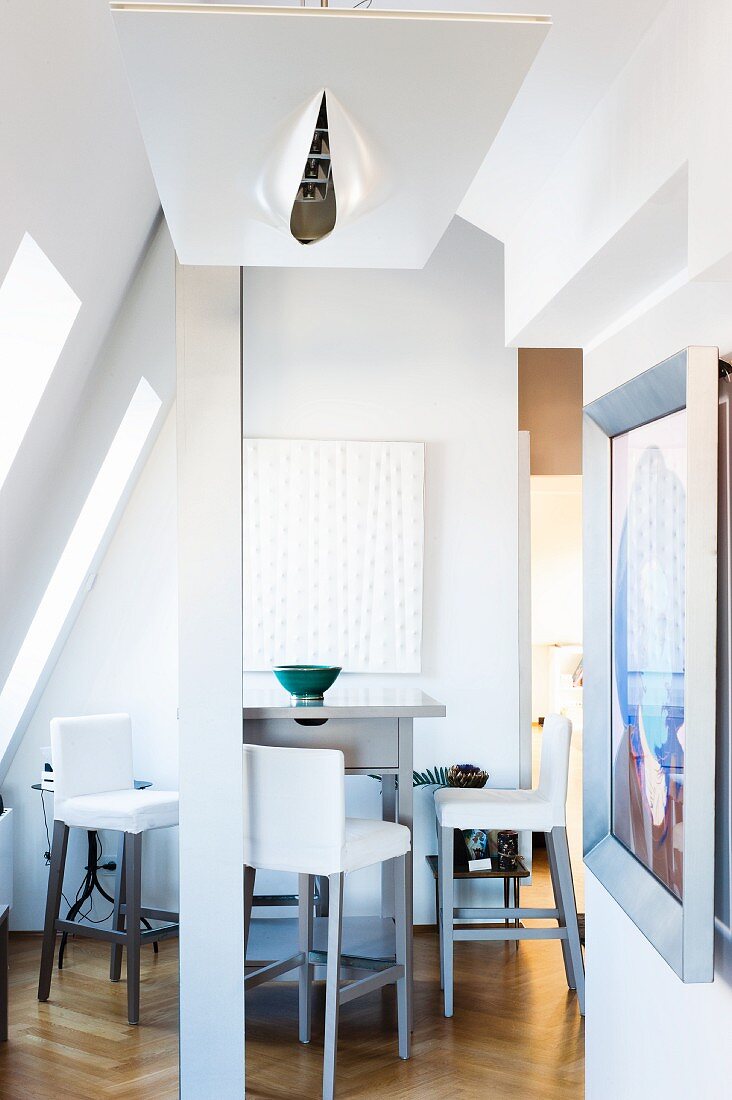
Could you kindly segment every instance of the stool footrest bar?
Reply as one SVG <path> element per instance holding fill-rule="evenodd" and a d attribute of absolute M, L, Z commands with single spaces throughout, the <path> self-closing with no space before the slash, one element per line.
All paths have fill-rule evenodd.
<path fill-rule="evenodd" d="M 339 1003 L 342 1005 L 384 986 L 394 983 L 403 977 L 405 972 L 403 965 L 399 964 L 355 981 L 348 985 L 342 986 L 339 991 Z"/>
<path fill-rule="evenodd" d="M 57 919 L 54 926 L 56 930 L 73 935 L 78 935 L 88 938 L 97 939 L 111 943 L 125 944 L 127 937 L 125 932 L 119 932 L 61 919 Z"/>
<path fill-rule="evenodd" d="M 254 907 L 286 907 L 297 906 L 299 901 L 298 895 L 294 894 L 288 895 L 254 895 L 252 903 Z"/>
<path fill-rule="evenodd" d="M 139 914 L 144 918 L 179 924 L 179 913 L 160 909 L 142 907 Z M 126 905 L 123 905 L 121 910 L 126 913 Z"/>
<path fill-rule="evenodd" d="M 498 920 L 511 919 L 547 919 L 560 920 L 558 909 L 505 908 L 483 907 L 459 908 L 455 907 L 453 911 L 453 916 L 458 919 L 481 918 L 484 914 L 484 919 Z"/>
<path fill-rule="evenodd" d="M 526 939 L 557 939 L 564 940 L 568 939 L 566 927 L 550 928 L 508 928 L 502 925 L 498 927 L 471 929 L 456 927 L 453 934 L 455 940 L 505 940 L 510 941 Z"/>
<path fill-rule="evenodd" d="M 341 955 L 341 967 L 356 970 L 364 970 L 378 972 L 392 968 L 395 964 L 395 957 L 385 958 L 362 957 L 350 955 Z M 309 962 L 313 965 L 325 965 L 327 961 L 327 951 L 314 950 L 309 953 Z"/>
<path fill-rule="evenodd" d="M 140 940 L 142 944 L 159 941 L 179 935 L 179 924 L 172 925 L 168 925 L 162 928 L 154 928 L 140 932 Z"/>
<path fill-rule="evenodd" d="M 178 924 L 179 920 L 179 913 L 165 910 L 143 907 L 141 907 L 139 911 L 141 918 L 157 920 Z M 122 903 L 119 908 L 121 913 L 127 915 L 127 907 L 126 903 Z"/>
<path fill-rule="evenodd" d="M 307 961 L 304 953 L 300 952 L 283 960 L 271 963 L 245 976 L 245 988 L 252 988 L 271 980 L 281 975 L 289 972 L 303 965 Z"/>

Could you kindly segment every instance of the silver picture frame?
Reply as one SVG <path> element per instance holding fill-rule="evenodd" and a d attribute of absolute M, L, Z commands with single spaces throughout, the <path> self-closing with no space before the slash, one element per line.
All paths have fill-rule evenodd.
<path fill-rule="evenodd" d="M 718 348 L 690 347 L 585 406 L 583 434 L 584 550 L 584 861 L 590 870 L 685 984 L 713 981 L 714 942 L 715 775 L 717 591 Z M 683 849 L 683 898 L 677 897 L 612 833 L 612 707 L 613 703 L 612 624 L 612 440 L 616 436 L 669 415 L 686 408 L 685 599 Z"/>

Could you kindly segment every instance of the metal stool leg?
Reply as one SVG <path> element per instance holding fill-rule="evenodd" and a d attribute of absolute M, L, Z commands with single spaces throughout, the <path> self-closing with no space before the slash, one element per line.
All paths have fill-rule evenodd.
<path fill-rule="evenodd" d="M 520 880 L 516 875 L 513 879 L 513 895 L 514 909 L 520 909 Z M 514 927 L 518 930 L 520 927 L 520 918 L 516 917 L 514 923 Z M 519 947 L 519 941 L 518 937 L 515 941 L 515 950 L 518 951 Z"/>
<path fill-rule="evenodd" d="M 444 1015 L 450 1018 L 453 1014 L 453 995 L 454 909 L 454 878 L 453 871 L 454 849 L 454 835 L 452 827 L 441 827 L 441 859 L 438 863 L 438 874 L 440 882 L 441 901 L 444 981 Z"/>
<path fill-rule="evenodd" d="M 329 914 L 329 881 L 327 876 L 317 876 L 318 888 L 318 900 L 316 906 L 316 915 L 319 917 L 327 917 Z"/>
<path fill-rule="evenodd" d="M 559 886 L 567 929 L 567 939 L 581 1016 L 585 1011 L 585 996 L 584 963 L 578 925 L 574 887 L 566 831 L 564 827 L 552 829 L 552 839 L 558 876 Z"/>
<path fill-rule="evenodd" d="M 309 961 L 309 956 L 313 949 L 314 876 L 302 874 L 299 877 L 299 895 L 298 906 L 299 928 L 299 950 L 305 954 L 305 962 L 300 966 L 299 977 L 299 1041 L 305 1044 L 310 1043 L 311 1033 L 311 1016 L 312 984 L 314 973 L 314 967 Z"/>
<path fill-rule="evenodd" d="M 443 859 L 442 844 L 442 831 L 438 825 L 437 832 L 438 854 L 438 872 L 436 886 L 436 915 L 438 931 L 440 970 L 440 989 L 444 991 L 444 935 L 442 919 L 442 893 L 440 873 Z"/>
<path fill-rule="evenodd" d="M 139 1024 L 140 976 L 140 953 L 141 943 L 140 934 L 142 833 L 133 834 L 125 833 L 126 893 L 126 931 L 128 1018 L 130 1024 Z"/>
<path fill-rule="evenodd" d="M 46 1001 L 49 996 L 55 949 L 56 930 L 55 923 L 58 918 L 62 896 L 63 877 L 67 852 L 69 829 L 62 821 L 55 821 L 54 826 L 46 906 L 38 996 L 38 1001 Z"/>
<path fill-rule="evenodd" d="M 326 1000 L 323 1079 L 323 1100 L 333 1100 L 335 1089 L 339 1010 L 340 961 L 342 942 L 342 927 L 344 874 L 337 873 L 329 876 L 329 903 L 326 982 Z"/>
<path fill-rule="evenodd" d="M 544 833 L 553 892 L 555 901 L 555 905 L 559 913 L 559 928 L 566 928 L 566 921 L 564 902 L 559 877 L 556 857 L 555 842 L 552 832 Z M 568 939 L 561 939 L 561 944 L 567 982 L 569 989 L 576 989 L 576 984 L 572 959 Z"/>
<path fill-rule="evenodd" d="M 249 936 L 251 921 L 256 874 L 256 869 L 245 865 L 244 870 L 244 940 L 245 960 Z"/>
<path fill-rule="evenodd" d="M 402 856 L 393 860 L 394 880 L 396 948 L 396 963 L 404 967 L 404 976 L 397 980 L 397 1009 L 399 1054 L 401 1059 L 408 1059 L 410 1055 L 411 1032 L 409 1018 L 409 1005 L 408 1001 L 412 980 L 410 954 L 408 948 L 406 858 Z"/>
<path fill-rule="evenodd" d="M 117 861 L 115 876 L 114 907 L 111 926 L 114 931 L 124 931 L 125 919 L 121 909 L 126 899 L 125 852 L 125 834 L 120 832 L 119 837 Z M 113 944 L 110 953 L 110 981 L 120 981 L 123 948 L 121 944 Z"/>

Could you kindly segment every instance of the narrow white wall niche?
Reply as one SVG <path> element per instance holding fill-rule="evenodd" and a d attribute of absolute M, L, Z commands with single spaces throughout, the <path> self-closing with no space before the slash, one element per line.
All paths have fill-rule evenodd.
<path fill-rule="evenodd" d="M 327 99 L 324 91 L 322 98 L 314 131 L 311 137 L 308 155 L 303 166 L 292 209 L 290 224 L 291 234 L 302 244 L 313 244 L 327 236 L 335 227 L 337 216 L 337 203 L 332 173 L 331 141 L 329 133 Z"/>
<path fill-rule="evenodd" d="M 23 731 L 23 724 L 42 688 L 70 617 L 82 596 L 84 587 L 162 405 L 161 400 L 145 378 L 141 378 L 74 526 L 0 694 L 0 780 L 11 763 L 9 750 Z"/>
<path fill-rule="evenodd" d="M 4 483 L 81 306 L 81 301 L 29 234 L 25 233 L 0 287 L 0 489 Z"/>
<path fill-rule="evenodd" d="M 269 670 L 273 664 L 307 662 L 340 664 L 347 671 L 412 673 L 421 671 L 422 605 L 424 541 L 424 443 L 405 443 L 248 439 L 244 443 L 244 667 L 246 671 Z"/>

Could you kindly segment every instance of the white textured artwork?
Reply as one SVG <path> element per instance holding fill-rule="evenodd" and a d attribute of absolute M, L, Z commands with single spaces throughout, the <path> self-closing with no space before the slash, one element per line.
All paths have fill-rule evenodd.
<path fill-rule="evenodd" d="M 380 672 L 418 672 L 421 668 L 422 599 L 424 531 L 424 444 L 289 440 L 245 440 L 243 473 L 244 557 L 244 670 L 267 670 L 274 664 L 314 662 L 340 665 L 347 671 Z"/>

